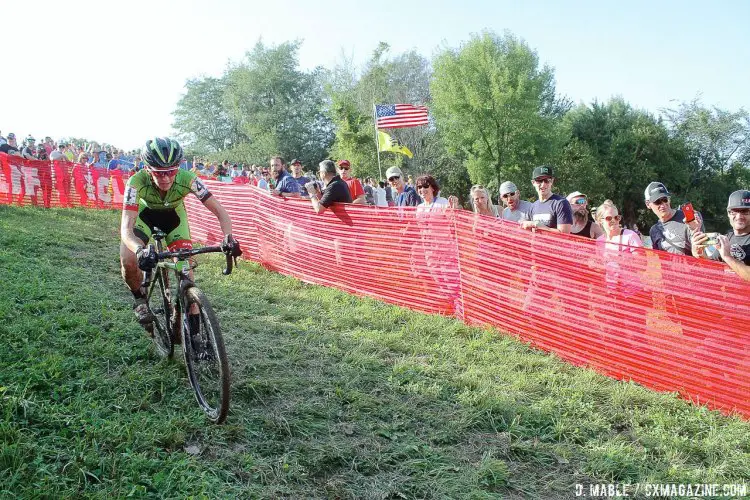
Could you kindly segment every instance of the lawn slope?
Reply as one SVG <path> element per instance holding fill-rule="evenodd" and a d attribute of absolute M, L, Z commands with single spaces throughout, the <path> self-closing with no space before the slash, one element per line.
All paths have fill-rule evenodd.
<path fill-rule="evenodd" d="M 134 497 L 369 498 L 572 498 L 576 482 L 750 483 L 750 424 L 629 383 L 616 382 L 587 370 L 575 368 L 491 330 L 471 328 L 448 318 L 420 314 L 273 274 L 245 261 L 229 278 L 221 275 L 222 256 L 203 257 L 196 276 L 222 322 L 232 367 L 232 407 L 226 426 L 208 426 L 192 396 L 181 360 L 160 361 L 134 321 L 130 295 L 119 278 L 117 212 L 49 209 L 0 207 L 0 456 L 0 497 Z"/>

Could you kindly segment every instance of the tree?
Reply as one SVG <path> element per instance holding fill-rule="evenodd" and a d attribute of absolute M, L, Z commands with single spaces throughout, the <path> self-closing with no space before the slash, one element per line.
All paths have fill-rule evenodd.
<path fill-rule="evenodd" d="M 223 79 L 207 77 L 202 79 L 191 79 L 186 82 L 186 93 L 181 97 L 173 114 L 175 121 L 173 125 L 178 132 L 178 137 L 190 151 L 200 155 L 207 155 L 225 150 L 232 139 L 232 125 L 223 106 L 223 97 L 225 89 L 225 83 Z"/>
<path fill-rule="evenodd" d="M 570 103 L 555 98 L 555 84 L 552 69 L 546 66 L 540 68 L 537 54 L 521 40 L 508 33 L 501 37 L 488 31 L 472 38 L 458 49 L 446 49 L 434 59 L 434 74 L 430 88 L 432 96 L 435 120 L 450 153 L 460 152 L 466 156 L 465 164 L 472 182 L 488 185 L 494 192 L 503 180 L 512 180 L 525 184 L 532 169 L 551 158 L 556 146 L 555 124 Z"/>
<path fill-rule="evenodd" d="M 684 144 L 670 136 L 665 125 L 647 112 L 634 109 L 621 98 L 615 98 L 604 104 L 595 102 L 590 106 L 581 105 L 567 114 L 562 127 L 569 138 L 559 158 L 556 184 L 565 193 L 576 190 L 586 193 L 590 198 L 592 206 L 611 198 L 623 216 L 624 223 L 629 225 L 638 222 L 641 226 L 648 225 L 652 217 L 644 205 L 644 190 L 651 181 L 662 181 L 676 196 L 677 201 L 687 183 L 687 173 L 684 167 L 686 155 Z"/>

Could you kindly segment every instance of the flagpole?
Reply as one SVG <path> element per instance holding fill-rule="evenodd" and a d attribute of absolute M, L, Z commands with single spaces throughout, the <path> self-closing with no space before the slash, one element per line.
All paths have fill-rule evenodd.
<path fill-rule="evenodd" d="M 383 175 L 380 158 L 380 154 L 378 136 L 377 117 L 376 106 L 373 102 L 373 110 L 375 138 L 375 144 L 377 153 L 378 165 L 380 175 L 380 179 L 383 180 Z"/>

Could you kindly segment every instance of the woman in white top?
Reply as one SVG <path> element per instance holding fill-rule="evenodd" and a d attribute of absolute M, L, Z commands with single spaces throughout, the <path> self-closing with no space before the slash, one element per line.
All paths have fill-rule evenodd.
<path fill-rule="evenodd" d="M 492 202 L 489 192 L 484 186 L 478 184 L 471 187 L 470 194 L 470 198 L 474 213 L 494 217 L 498 217 L 498 209 Z"/>
<path fill-rule="evenodd" d="M 633 252 L 635 247 L 643 247 L 643 244 L 638 234 L 631 230 L 622 228 L 620 223 L 621 219 L 617 209 L 611 200 L 606 200 L 602 205 L 597 208 L 595 216 L 596 221 L 604 230 L 605 234 L 596 239 L 604 243 L 606 249 L 611 250 L 628 251 Z"/>
<path fill-rule="evenodd" d="M 611 200 L 607 200 L 595 211 L 595 220 L 604 230 L 605 234 L 596 239 L 600 254 L 604 260 L 606 286 L 609 292 L 626 297 L 631 296 L 638 292 L 641 288 L 639 272 L 643 267 L 642 256 L 636 253 L 636 248 L 644 246 L 641 239 L 634 231 L 622 228 L 620 223 L 621 219 L 617 209 Z"/>
<path fill-rule="evenodd" d="M 449 207 L 449 203 L 447 199 L 439 196 L 439 185 L 433 176 L 429 175 L 421 175 L 415 181 L 417 192 L 424 201 L 417 206 L 417 212 L 431 211 L 436 210 L 443 210 Z"/>

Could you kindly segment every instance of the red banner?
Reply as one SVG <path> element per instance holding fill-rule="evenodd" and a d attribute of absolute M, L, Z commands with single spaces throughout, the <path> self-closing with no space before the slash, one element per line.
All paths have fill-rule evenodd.
<path fill-rule="evenodd" d="M 321 215 L 314 214 L 308 200 L 278 198 L 250 186 L 207 181 L 212 191 L 232 215 L 235 233 L 245 249 L 245 256 L 268 268 L 304 280 L 426 312 L 453 315 L 471 324 L 492 325 L 580 366 L 588 366 L 613 378 L 632 380 L 657 390 L 678 392 L 682 397 L 727 412 L 735 411 L 750 418 L 750 334 L 746 325 L 750 314 L 750 283 L 744 282 L 721 264 L 646 249 L 610 250 L 589 239 L 540 231 L 535 233 L 520 229 L 515 223 L 479 216 L 464 210 L 424 213 L 412 208 L 377 208 L 343 204 Z M 223 237 L 215 217 L 191 196 L 187 202 L 193 238 L 213 245 Z"/>
<path fill-rule="evenodd" d="M 48 207 L 88 207 L 112 209 L 121 207 L 126 179 L 130 175 L 121 171 L 114 171 L 63 161 L 49 161 L 27 160 L 17 156 L 0 153 L 0 204 L 34 205 Z"/>

